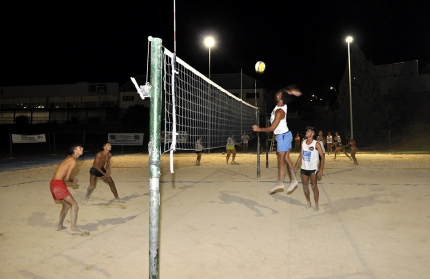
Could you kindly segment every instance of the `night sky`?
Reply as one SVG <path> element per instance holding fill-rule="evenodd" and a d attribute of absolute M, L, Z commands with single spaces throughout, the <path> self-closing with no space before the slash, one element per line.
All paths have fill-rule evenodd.
<path fill-rule="evenodd" d="M 211 52 L 211 74 L 236 73 L 240 71 L 263 82 L 268 90 L 273 90 L 294 83 L 317 92 L 332 85 L 337 86 L 343 76 L 347 62 L 347 51 L 346 36 L 351 35 L 369 60 L 376 65 L 418 60 L 420 70 L 430 63 L 430 1 L 367 1 L 284 1 L 191 0 L 176 1 L 177 56 L 204 74 L 208 74 L 208 50 L 203 44 L 203 38 L 210 33 L 216 37 L 216 45 Z M 2 10 L 1 22 L 2 40 L 1 63 L 2 71 L 0 86 L 56 84 L 81 82 L 126 82 L 130 77 L 145 73 L 146 67 L 148 36 L 161 38 L 164 46 L 173 52 L 174 46 L 173 1 L 100 1 L 90 4 L 78 1 L 62 2 L 57 5 L 34 1 L 30 3 L 17 2 Z M 254 65 L 259 59 L 266 63 L 266 73 L 260 77 L 254 73 Z"/>

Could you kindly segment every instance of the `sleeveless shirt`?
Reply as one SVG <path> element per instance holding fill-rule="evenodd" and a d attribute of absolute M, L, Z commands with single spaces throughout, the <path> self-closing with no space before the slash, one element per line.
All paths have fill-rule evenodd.
<path fill-rule="evenodd" d="M 309 146 L 306 142 L 306 140 L 303 140 L 302 145 L 302 166 L 301 168 L 305 170 L 318 170 L 318 166 L 319 156 L 318 150 L 316 149 L 316 145 L 317 141 L 313 140 L 311 144 Z"/>
<path fill-rule="evenodd" d="M 281 109 L 285 112 L 285 116 L 284 119 L 282 119 L 274 131 L 274 135 L 283 134 L 289 131 L 287 124 L 287 105 L 285 105 L 282 107 L 275 106 L 275 107 L 271 114 L 270 121 L 272 123 L 274 122 L 276 110 Z"/>

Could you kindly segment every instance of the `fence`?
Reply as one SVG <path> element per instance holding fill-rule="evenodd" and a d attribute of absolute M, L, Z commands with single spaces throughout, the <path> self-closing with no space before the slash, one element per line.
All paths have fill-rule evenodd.
<path fill-rule="evenodd" d="M 108 132 L 87 132 L 83 131 L 77 132 L 73 131 L 64 132 L 50 132 L 44 133 L 47 141 L 43 143 L 10 143 L 10 132 L 0 132 L 0 158 L 19 157 L 47 155 L 47 156 L 55 154 L 62 155 L 67 155 L 69 146 L 74 143 L 80 143 L 83 145 L 85 152 L 96 152 L 102 150 L 102 143 L 108 140 Z M 420 150 L 418 146 L 408 146 L 408 140 L 403 136 L 399 134 L 395 134 L 389 130 L 383 130 L 374 133 L 354 131 L 354 136 L 360 151 L 364 151 L 387 152 L 395 150 L 403 150 L 416 151 Z M 142 152 L 147 152 L 147 147 L 148 139 L 145 133 L 142 146 L 113 146 L 112 154 Z M 326 138 L 328 132 L 334 136 L 334 132 L 338 132 L 342 139 L 342 144 L 347 144 L 347 138 L 348 132 L 344 131 L 326 131 L 324 129 L 323 133 Z M 250 141 L 249 146 L 249 151 L 255 151 L 257 145 L 255 139 Z M 266 133 L 261 133 L 261 144 L 264 150 L 265 148 Z M 304 131 L 293 131 L 293 138 L 298 133 L 303 139 Z M 269 134 L 269 141 L 271 137 Z M 240 146 L 238 150 L 240 153 Z"/>
<path fill-rule="evenodd" d="M 72 131 L 68 132 L 49 132 L 45 133 L 46 142 L 28 143 L 11 143 L 11 133 L 0 132 L 0 158 L 21 157 L 37 156 L 64 155 L 68 154 L 68 150 L 71 145 L 75 143 L 80 143 L 84 148 L 84 152 L 89 152 L 94 153 L 102 150 L 102 146 L 108 139 L 108 133 L 104 132 L 76 132 Z M 144 140 L 143 145 L 137 146 L 126 146 L 114 145 L 112 149 L 112 153 L 134 153 L 147 151 L 147 145 Z"/>

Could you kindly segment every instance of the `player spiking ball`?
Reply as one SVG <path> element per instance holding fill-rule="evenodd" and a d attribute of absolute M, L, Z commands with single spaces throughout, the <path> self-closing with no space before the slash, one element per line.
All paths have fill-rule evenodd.
<path fill-rule="evenodd" d="M 262 61 L 258 61 L 255 65 L 255 70 L 257 74 L 263 74 L 265 70 L 266 66 L 264 62 Z"/>

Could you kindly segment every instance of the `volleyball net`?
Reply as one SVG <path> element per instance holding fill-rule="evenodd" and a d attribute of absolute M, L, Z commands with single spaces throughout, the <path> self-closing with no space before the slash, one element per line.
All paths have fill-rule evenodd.
<path fill-rule="evenodd" d="M 252 125 L 257 123 L 258 108 L 242 100 L 215 83 L 169 51 L 164 47 L 163 56 L 163 105 L 164 114 L 162 121 L 161 143 L 163 153 L 172 150 L 195 150 L 195 143 L 201 137 L 205 149 L 211 149 L 225 147 L 227 138 L 233 134 L 238 143 L 244 131 L 251 139 L 256 136 L 252 131 Z M 176 142 L 174 137 L 176 133 Z"/>
<path fill-rule="evenodd" d="M 160 158 L 163 153 L 170 151 L 170 171 L 174 174 L 173 154 L 175 150 L 195 150 L 197 140 L 201 137 L 205 149 L 212 149 L 225 146 L 230 135 L 238 135 L 238 142 L 243 132 L 247 132 L 250 138 L 253 139 L 252 124 L 258 124 L 258 108 L 251 105 L 238 98 L 200 73 L 162 46 L 162 39 L 149 37 L 152 46 L 148 50 L 148 58 L 147 69 L 150 64 L 150 82 L 148 82 L 148 72 L 145 86 L 139 86 L 134 78 L 131 78 L 141 98 L 150 97 L 149 142 L 148 146 L 150 179 L 149 180 L 149 199 L 150 203 L 149 218 L 149 273 L 151 278 L 158 278 L 159 246 L 159 227 L 160 189 Z M 257 151 L 257 172 L 259 177 L 259 155 Z"/>

